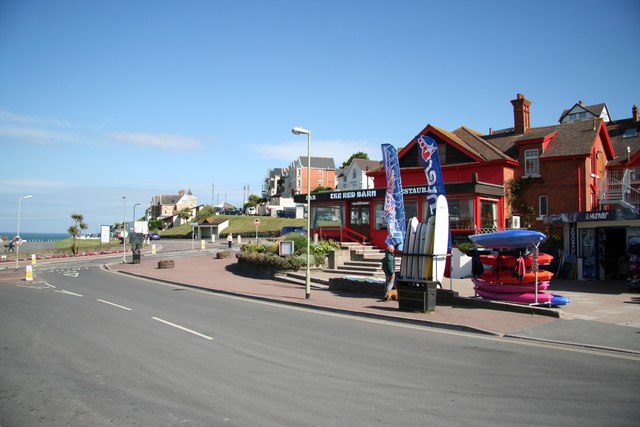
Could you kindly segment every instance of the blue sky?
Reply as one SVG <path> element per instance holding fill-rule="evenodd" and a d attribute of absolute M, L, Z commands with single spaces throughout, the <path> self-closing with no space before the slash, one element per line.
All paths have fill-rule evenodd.
<path fill-rule="evenodd" d="M 139 203 L 137 214 L 147 207 L 152 196 L 190 188 L 202 204 L 225 200 L 240 205 L 245 186 L 258 195 L 268 168 L 285 167 L 298 156 L 306 156 L 306 137 L 291 135 L 293 125 L 312 130 L 311 155 L 333 157 L 338 166 L 356 151 L 366 151 L 372 159 L 381 159 L 380 145 L 387 142 L 401 148 L 429 123 L 451 131 L 463 124 L 482 132 L 513 126 L 511 99 L 521 92 L 531 101 L 531 126 L 555 124 L 562 111 L 582 99 L 587 105 L 606 102 L 614 119 L 629 118 L 632 105 L 640 103 L 637 75 L 640 5 L 636 0 L 588 1 L 375 1 L 334 1 L 76 0 L 0 0 L 0 232 L 16 230 L 18 198 L 31 193 L 34 197 L 21 203 L 21 232 L 67 232 L 72 212 L 83 214 L 91 232 L 97 232 L 100 225 L 130 220 L 134 203 Z"/>

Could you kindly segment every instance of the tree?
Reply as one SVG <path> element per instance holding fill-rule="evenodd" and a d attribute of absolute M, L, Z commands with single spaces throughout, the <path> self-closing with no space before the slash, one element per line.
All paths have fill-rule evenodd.
<path fill-rule="evenodd" d="M 360 159 L 369 160 L 369 157 L 367 153 L 363 152 L 356 152 L 346 161 L 341 165 L 341 169 L 346 167 L 355 159 Z"/>
<path fill-rule="evenodd" d="M 68 231 L 73 237 L 73 246 L 72 251 L 75 256 L 78 250 L 77 243 L 77 237 L 81 234 L 81 230 L 85 230 L 88 228 L 88 224 L 84 223 L 83 215 L 79 214 L 72 214 L 71 217 L 74 220 L 75 224 L 69 227 Z"/>
<path fill-rule="evenodd" d="M 195 218 L 197 221 L 202 220 L 204 220 L 214 215 L 214 211 L 213 206 L 209 205 L 205 205 L 196 215 Z"/>
<path fill-rule="evenodd" d="M 247 201 L 243 206 L 245 208 L 251 206 L 255 207 L 261 203 L 265 201 L 265 200 L 254 194 L 252 194 L 248 196 L 248 200 Z"/>
<path fill-rule="evenodd" d="M 192 212 L 190 208 L 184 208 L 179 211 L 178 215 L 181 219 L 185 220 L 189 220 L 191 218 L 192 214 L 191 212 Z"/>
<path fill-rule="evenodd" d="M 163 226 L 163 222 L 160 220 L 156 218 L 153 218 L 148 221 L 148 226 L 150 231 L 153 231 L 162 230 Z"/>
<path fill-rule="evenodd" d="M 314 193 L 326 191 L 331 191 L 332 189 L 331 187 L 323 186 L 319 186 L 310 192 L 313 193 Z"/>

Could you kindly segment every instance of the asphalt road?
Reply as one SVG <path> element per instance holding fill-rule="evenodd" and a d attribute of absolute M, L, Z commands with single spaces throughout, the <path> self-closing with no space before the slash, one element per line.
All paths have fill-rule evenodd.
<path fill-rule="evenodd" d="M 0 284 L 0 324 L 2 328 L 0 362 L 0 426 L 61 425 L 230 425 L 234 426 L 333 425 L 367 426 L 372 425 L 636 425 L 640 414 L 638 391 L 640 360 L 637 356 L 522 342 L 349 317 L 226 296 L 122 276 L 82 264 L 76 268 L 52 266 L 39 272 L 47 286 Z"/>

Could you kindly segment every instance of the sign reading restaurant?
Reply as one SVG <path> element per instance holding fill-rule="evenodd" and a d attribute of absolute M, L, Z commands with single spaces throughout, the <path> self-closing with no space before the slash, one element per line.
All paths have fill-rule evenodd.
<path fill-rule="evenodd" d="M 386 189 L 382 188 L 381 189 L 336 191 L 313 193 L 311 195 L 311 201 L 352 200 L 378 198 L 383 198 L 386 192 Z M 407 195 L 428 194 L 428 188 L 425 184 L 424 186 L 407 187 L 403 188 L 403 195 Z M 306 194 L 294 196 L 294 201 L 298 203 L 306 203 Z"/>

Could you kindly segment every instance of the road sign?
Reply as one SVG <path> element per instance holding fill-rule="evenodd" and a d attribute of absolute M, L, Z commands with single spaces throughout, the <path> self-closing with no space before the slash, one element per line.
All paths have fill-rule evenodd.
<path fill-rule="evenodd" d="M 260 219 L 255 219 L 254 222 L 255 225 L 258 226 L 260 225 Z"/>

